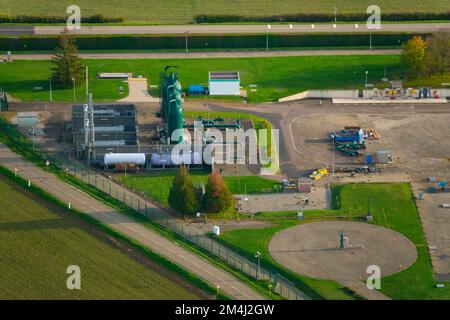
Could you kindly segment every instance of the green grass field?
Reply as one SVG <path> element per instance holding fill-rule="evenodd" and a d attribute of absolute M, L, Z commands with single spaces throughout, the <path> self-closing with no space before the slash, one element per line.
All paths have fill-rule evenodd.
<path fill-rule="evenodd" d="M 95 78 L 98 72 L 131 72 L 145 76 L 149 79 L 149 84 L 159 84 L 159 75 L 166 65 L 179 65 L 179 72 L 182 85 L 185 90 L 191 84 L 208 84 L 208 71 L 224 71 L 235 70 L 240 72 L 242 86 L 247 90 L 250 102 L 274 101 L 279 98 L 310 89 L 355 88 L 363 88 L 365 81 L 365 70 L 369 71 L 369 83 L 378 83 L 382 77 L 386 66 L 388 78 L 392 78 L 400 73 L 400 57 L 393 55 L 381 56 L 324 56 L 292 57 L 205 59 L 196 59 L 120 60 L 84 60 L 83 63 L 89 66 L 90 74 L 90 87 L 96 101 L 115 100 L 120 98 L 119 93 L 120 80 L 100 80 Z M 25 101 L 49 101 L 49 69 L 50 61 L 22 61 L 0 64 L 0 84 L 9 94 Z M 58 101 L 73 101 L 73 92 L 72 88 L 61 90 L 53 89 L 53 100 Z M 84 86 L 80 85 L 77 89 L 76 94 L 78 100 L 84 99 L 85 92 Z M 257 84 L 257 92 L 250 92 L 249 84 Z M 33 91 L 33 87 L 43 87 L 42 91 Z M 432 78 L 427 81 L 432 85 Z"/>
<path fill-rule="evenodd" d="M 137 191 L 141 192 L 165 206 L 168 206 L 168 198 L 170 189 L 176 170 L 172 170 L 170 171 L 163 171 L 151 176 L 123 176 L 119 178 L 120 182 Z M 230 190 L 234 194 L 252 194 L 266 192 L 272 192 L 274 186 L 279 184 L 277 181 L 263 178 L 258 176 L 225 176 L 224 180 Z M 195 171 L 191 170 L 190 173 L 194 184 L 200 183 L 206 185 L 208 174 L 203 171 Z"/>
<path fill-rule="evenodd" d="M 94 1 L 84 0 L 72 1 L 68 0 L 52 1 L 48 0 L 38 1 L 33 1 L 32 6 L 28 0 L 2 0 L 0 14 L 9 15 L 48 15 L 64 16 L 68 6 L 74 4 L 80 6 L 82 14 L 88 16 L 99 13 L 113 17 L 120 17 L 130 22 L 150 22 L 162 24 L 177 23 L 186 23 L 192 21 L 193 16 L 199 14 L 218 14 L 265 15 L 315 12 L 334 13 L 334 6 L 338 7 L 338 12 L 343 13 L 355 12 L 364 13 L 369 5 L 374 4 L 370 1 L 338 0 L 331 2 L 324 0 L 309 1 L 303 0 L 258 0 L 254 1 L 246 0 L 231 1 L 219 0 L 202 0 L 190 1 L 174 0 L 170 1 L 158 0 L 130 0 L 126 2 L 115 0 L 100 0 Z M 379 0 L 376 4 L 380 6 L 383 12 L 438 12 L 447 11 L 450 6 L 450 1 L 446 0 L 424 1 L 415 0 L 411 1 L 401 0 Z"/>
<path fill-rule="evenodd" d="M 11 184 L 4 176 L 0 176 L 0 276 L 1 282 L 0 299 L 196 299 L 200 297 L 185 285 L 180 285 L 180 279 L 154 263 L 145 266 L 136 260 L 140 255 L 127 256 L 135 251 L 124 248 L 113 247 L 108 237 L 83 221 L 55 205 L 47 202 L 28 192 Z M 68 290 L 66 286 L 67 275 L 66 270 L 69 265 L 78 265 L 81 269 L 81 290 Z M 156 269 L 170 276 L 170 279 L 159 274 Z M 128 255 L 121 251 L 127 249 Z"/>
<path fill-rule="evenodd" d="M 333 205 L 335 210 L 319 211 L 321 210 L 305 211 L 305 222 L 323 218 L 327 220 L 338 218 L 358 219 L 366 215 L 368 208 L 368 199 L 370 195 L 371 210 L 374 217 L 374 223 L 397 231 L 405 235 L 416 245 L 418 252 L 418 259 L 412 266 L 401 272 L 382 279 L 382 292 L 395 299 L 450 299 L 450 286 L 441 289 L 435 288 L 435 282 L 423 232 L 415 204 L 408 184 L 394 183 L 396 184 L 353 184 L 333 187 Z M 267 248 L 271 238 L 278 231 L 298 223 L 292 219 L 294 215 L 293 211 L 284 213 L 261 213 L 260 217 L 278 218 L 272 227 L 257 229 L 240 229 L 226 232 L 220 237 L 221 241 L 239 249 L 244 254 L 251 258 L 257 250 L 262 253 L 262 263 L 268 267 L 283 270 L 294 282 L 296 277 L 304 284 L 308 285 L 324 297 L 328 298 L 333 297 L 340 299 L 342 295 L 342 291 L 338 284 L 330 282 L 322 282 L 293 274 L 275 262 L 269 254 Z"/>

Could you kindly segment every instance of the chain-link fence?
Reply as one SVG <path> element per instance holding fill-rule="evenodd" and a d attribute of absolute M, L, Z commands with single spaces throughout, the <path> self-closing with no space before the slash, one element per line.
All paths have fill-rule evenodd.
<path fill-rule="evenodd" d="M 45 147 L 31 141 L 25 137 L 7 122 L 0 118 L 0 128 L 8 135 L 10 139 L 31 151 L 34 150 L 35 155 L 41 157 L 46 164 L 56 166 L 66 174 L 73 176 L 87 184 L 91 185 L 131 208 L 138 213 L 159 224 L 173 231 L 185 239 L 202 249 L 225 262 L 230 266 L 244 273 L 254 279 L 267 281 L 267 290 L 271 290 L 290 300 L 303 299 L 309 299 L 306 295 L 296 288 L 295 285 L 277 273 L 273 273 L 260 265 L 259 258 L 255 256 L 255 261 L 251 261 L 211 238 L 193 228 L 191 224 L 180 219 L 175 218 L 168 213 L 164 208 L 142 195 L 129 189 L 124 186 L 117 183 L 110 178 L 103 175 L 74 161 L 70 161 L 67 157 L 60 157 L 52 153 L 47 152 Z"/>

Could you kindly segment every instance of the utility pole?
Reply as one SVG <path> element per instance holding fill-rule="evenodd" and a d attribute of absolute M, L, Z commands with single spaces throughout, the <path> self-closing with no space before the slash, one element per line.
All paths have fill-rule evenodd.
<path fill-rule="evenodd" d="M 89 88 L 88 79 L 89 75 L 88 66 L 86 66 L 85 77 L 86 75 L 86 103 L 89 104 Z"/>
<path fill-rule="evenodd" d="M 333 141 L 332 156 L 332 178 L 334 178 L 335 168 L 335 140 L 333 137 Z"/>

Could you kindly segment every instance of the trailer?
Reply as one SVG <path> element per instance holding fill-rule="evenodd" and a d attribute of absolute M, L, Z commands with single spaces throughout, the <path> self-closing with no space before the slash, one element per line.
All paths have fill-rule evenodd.
<path fill-rule="evenodd" d="M 365 139 L 364 133 L 362 129 L 344 129 L 344 130 L 333 132 L 330 137 L 337 143 L 352 142 L 356 142 L 360 144 L 364 143 Z"/>

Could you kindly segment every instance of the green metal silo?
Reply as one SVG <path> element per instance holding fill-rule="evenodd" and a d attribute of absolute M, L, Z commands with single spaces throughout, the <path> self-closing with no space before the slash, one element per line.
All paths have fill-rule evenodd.
<path fill-rule="evenodd" d="M 165 126 L 165 131 L 166 137 L 170 137 L 175 130 L 179 129 L 183 129 L 184 120 L 182 108 L 182 88 L 181 84 L 178 79 L 178 75 L 173 72 L 167 75 L 168 66 L 163 72 L 162 87 L 162 99 L 161 112 L 162 116 Z M 182 137 L 177 141 L 171 141 L 171 143 L 178 143 L 182 142 Z"/>

